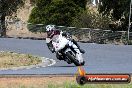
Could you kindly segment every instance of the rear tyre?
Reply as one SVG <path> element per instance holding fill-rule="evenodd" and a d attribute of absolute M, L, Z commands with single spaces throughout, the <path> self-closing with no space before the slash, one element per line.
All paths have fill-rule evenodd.
<path fill-rule="evenodd" d="M 70 54 L 72 53 L 68 52 L 66 54 L 69 59 L 77 66 L 81 66 L 81 65 L 78 60 L 76 60 L 74 56 Z"/>
<path fill-rule="evenodd" d="M 82 67 L 85 63 L 85 61 L 84 61 L 81 63 Z"/>

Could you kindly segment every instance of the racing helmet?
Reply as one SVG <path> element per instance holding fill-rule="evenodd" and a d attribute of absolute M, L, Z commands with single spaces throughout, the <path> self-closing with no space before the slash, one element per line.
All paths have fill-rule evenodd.
<path fill-rule="evenodd" d="M 46 28 L 46 32 L 52 31 L 56 29 L 55 26 L 56 25 L 47 25 Z"/>

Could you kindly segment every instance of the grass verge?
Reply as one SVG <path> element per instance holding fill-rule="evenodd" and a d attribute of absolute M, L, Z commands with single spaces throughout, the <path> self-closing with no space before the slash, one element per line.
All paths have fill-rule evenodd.
<path fill-rule="evenodd" d="M 35 65 L 40 63 L 43 61 L 38 57 L 36 57 L 29 54 L 19 54 L 11 52 L 0 52 L 0 68 L 9 68 L 23 66 Z"/>
<path fill-rule="evenodd" d="M 19 78 L 0 78 L 0 86 L 1 84 L 0 88 L 132 88 L 132 83 L 126 84 L 86 84 L 82 86 L 77 84 L 75 78 L 76 77 L 24 77 L 26 78 L 22 77 L 17 77 Z"/>

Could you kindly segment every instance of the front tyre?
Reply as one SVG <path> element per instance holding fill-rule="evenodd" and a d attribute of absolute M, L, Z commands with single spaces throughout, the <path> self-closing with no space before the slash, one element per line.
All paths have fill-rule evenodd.
<path fill-rule="evenodd" d="M 64 60 L 64 58 L 58 54 L 60 53 L 58 51 L 56 54 L 56 58 L 60 60 Z"/>

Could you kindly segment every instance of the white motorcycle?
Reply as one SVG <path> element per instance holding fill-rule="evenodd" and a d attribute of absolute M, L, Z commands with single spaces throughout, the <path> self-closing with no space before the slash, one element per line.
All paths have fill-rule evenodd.
<path fill-rule="evenodd" d="M 82 56 L 82 54 L 76 45 L 71 41 L 66 38 L 67 37 L 62 36 L 62 32 L 61 31 L 60 35 L 57 35 L 52 38 L 52 43 L 55 49 L 56 55 L 56 56 L 59 60 L 63 60 L 67 62 L 69 64 L 73 63 L 77 66 L 80 66 L 85 64 L 85 62 Z"/>

